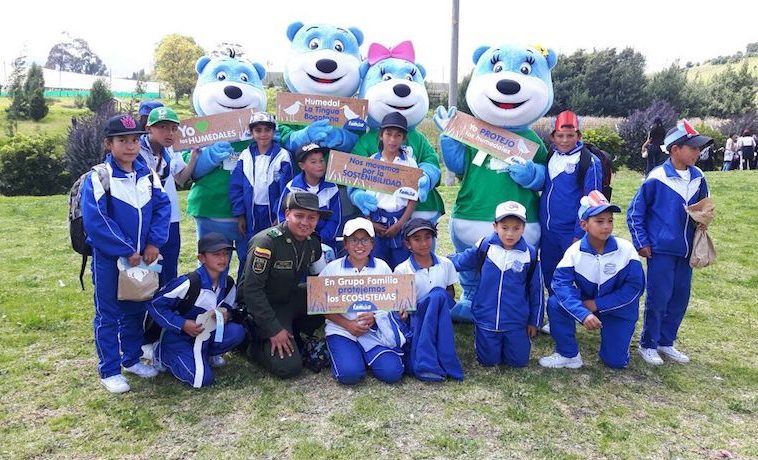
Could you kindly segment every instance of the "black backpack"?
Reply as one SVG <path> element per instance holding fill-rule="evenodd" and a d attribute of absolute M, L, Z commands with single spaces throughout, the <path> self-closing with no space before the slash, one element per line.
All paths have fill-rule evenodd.
<path fill-rule="evenodd" d="M 608 153 L 591 143 L 585 143 L 583 148 L 580 153 L 580 157 L 577 174 L 577 180 L 580 190 L 583 190 L 586 174 L 591 164 L 591 154 L 594 154 L 600 161 L 602 168 L 602 192 L 609 202 L 611 201 L 612 190 L 611 183 L 613 171 L 613 157 Z M 547 166 L 555 150 L 551 150 L 546 161 Z"/>
<path fill-rule="evenodd" d="M 201 289 L 200 274 L 195 270 L 187 274 L 190 283 L 187 295 L 179 303 L 175 311 L 182 316 L 191 310 L 195 305 Z M 160 337 L 162 329 L 147 312 L 143 325 L 144 329 L 143 344 L 149 344 L 157 341 Z M 235 283 L 233 278 L 227 274 L 227 278 L 224 295 L 225 297 L 233 287 Z"/>
<path fill-rule="evenodd" d="M 72 247 L 77 253 L 82 255 L 82 261 L 79 278 L 82 289 L 84 291 L 83 277 L 88 257 L 92 255 L 92 248 L 87 244 L 86 240 L 87 236 L 84 227 L 81 209 L 81 187 L 84 181 L 93 171 L 97 172 L 100 181 L 106 193 L 106 197 L 110 197 L 110 177 L 106 166 L 103 162 L 92 167 L 91 170 L 83 174 L 75 181 L 70 190 L 68 203 L 69 207 L 68 220 L 70 235 L 70 239 Z"/>

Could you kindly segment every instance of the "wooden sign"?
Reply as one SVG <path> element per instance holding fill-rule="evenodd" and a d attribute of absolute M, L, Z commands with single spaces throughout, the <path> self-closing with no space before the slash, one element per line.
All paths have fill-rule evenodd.
<path fill-rule="evenodd" d="M 445 130 L 444 134 L 470 146 L 478 149 L 502 160 L 506 160 L 511 157 L 519 157 L 525 160 L 531 160 L 538 151 L 539 145 L 534 142 L 505 129 L 497 127 L 459 111 L 449 122 Z"/>
<path fill-rule="evenodd" d="M 415 275 L 409 274 L 390 274 L 388 275 L 371 275 L 327 276 L 323 277 L 311 276 L 307 277 L 307 306 L 309 315 L 337 313 L 366 312 L 381 310 L 390 311 L 398 311 L 402 309 L 412 311 L 416 309 L 415 282 Z"/>
<path fill-rule="evenodd" d="M 423 173 L 421 169 L 382 161 L 343 152 L 330 150 L 326 174 L 326 181 L 348 186 L 389 194 L 410 200 L 418 201 L 418 181 Z"/>
<path fill-rule="evenodd" d="M 185 150 L 212 144 L 220 141 L 235 142 L 252 139 L 252 137 L 248 127 L 251 117 L 256 111 L 252 109 L 241 109 L 207 116 L 196 117 L 184 120 L 179 125 L 179 135 L 173 145 L 174 150 Z"/>
<path fill-rule="evenodd" d="M 277 95 L 277 118 L 279 122 L 301 125 L 307 125 L 319 120 L 328 119 L 331 126 L 365 132 L 367 127 L 368 107 L 368 100 L 362 99 L 280 92 Z"/>

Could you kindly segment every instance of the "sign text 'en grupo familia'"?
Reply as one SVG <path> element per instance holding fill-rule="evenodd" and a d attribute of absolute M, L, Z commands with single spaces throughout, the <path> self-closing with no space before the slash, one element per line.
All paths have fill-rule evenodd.
<path fill-rule="evenodd" d="M 329 158 L 325 177 L 326 181 L 342 185 L 393 195 L 397 197 L 415 201 L 418 200 L 418 181 L 423 173 L 421 169 L 360 156 L 333 150 L 329 154 Z"/>
<path fill-rule="evenodd" d="M 398 311 L 402 310 L 413 311 L 416 307 L 415 282 L 415 275 L 409 274 L 389 274 L 387 275 L 361 275 L 339 276 L 308 276 L 307 281 L 307 306 L 309 315 L 338 313 L 363 312 L 368 312 L 380 310 L 391 311 Z"/>
<path fill-rule="evenodd" d="M 450 121 L 445 129 L 444 134 L 468 145 L 502 160 L 506 160 L 510 157 L 519 157 L 525 160 L 531 160 L 537 152 L 539 147 L 536 143 L 505 129 L 497 127 L 467 114 L 458 111 Z"/>
<path fill-rule="evenodd" d="M 364 99 L 348 98 L 332 96 L 301 94 L 279 92 L 276 97 L 277 111 L 277 118 L 279 122 L 299 125 L 308 125 L 318 120 L 327 119 L 332 126 L 361 132 L 365 132 L 367 127 L 367 108 L 368 101 Z"/>
<path fill-rule="evenodd" d="M 249 128 L 249 123 L 252 116 L 256 111 L 252 109 L 241 109 L 205 116 L 191 118 L 181 121 L 178 128 L 178 135 L 172 146 L 176 151 L 200 147 L 222 141 L 233 142 L 248 140 L 252 138 Z"/>

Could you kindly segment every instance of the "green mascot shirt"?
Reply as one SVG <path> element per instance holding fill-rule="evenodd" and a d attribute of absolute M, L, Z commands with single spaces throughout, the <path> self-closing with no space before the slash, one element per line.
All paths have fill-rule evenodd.
<path fill-rule="evenodd" d="M 513 181 L 508 173 L 499 173 L 496 171 L 506 165 L 498 159 L 488 155 L 480 167 L 472 163 L 479 149 L 466 146 L 465 151 L 465 170 L 454 208 L 452 217 L 460 219 L 479 221 L 493 221 L 496 206 L 505 201 L 516 201 L 524 205 L 527 211 L 527 221 L 531 223 L 539 221 L 538 211 L 539 199 L 537 192 L 529 190 L 520 186 Z M 538 144 L 539 148 L 533 160 L 536 163 L 545 165 L 547 157 L 547 150 L 539 137 L 534 131 L 528 129 L 513 132 Z"/>
<path fill-rule="evenodd" d="M 412 148 L 413 155 L 418 163 L 426 163 L 434 165 L 439 169 L 440 166 L 437 153 L 424 135 L 415 129 L 410 129 L 407 134 L 406 145 Z M 378 130 L 374 129 L 366 133 L 361 136 L 353 149 L 352 153 L 365 157 L 368 157 L 378 152 Z M 426 202 L 417 204 L 416 211 L 433 211 L 445 214 L 444 202 L 436 189 L 436 183 L 428 195 Z"/>
<path fill-rule="evenodd" d="M 229 186 L 232 171 L 227 170 L 220 166 L 210 173 L 195 181 L 192 186 L 189 193 L 187 210 L 188 214 L 194 217 L 219 218 L 233 218 L 231 211 L 231 203 L 229 197 Z M 239 154 L 249 146 L 250 141 L 231 142 L 232 149 Z M 186 151 L 182 155 L 187 164 L 191 155 L 191 151 Z"/>

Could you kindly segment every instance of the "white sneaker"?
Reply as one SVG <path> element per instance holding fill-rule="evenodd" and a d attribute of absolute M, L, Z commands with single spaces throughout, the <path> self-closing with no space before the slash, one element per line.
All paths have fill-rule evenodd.
<path fill-rule="evenodd" d="M 142 378 L 150 378 L 154 377 L 158 375 L 158 371 L 152 366 L 147 365 L 140 362 L 138 362 L 132 366 L 124 368 L 124 371 L 134 374 Z"/>
<path fill-rule="evenodd" d="M 145 344 L 147 345 L 142 345 L 141 350 L 142 348 L 142 354 L 141 358 L 146 361 L 151 363 L 154 359 L 154 349 L 153 344 Z"/>
<path fill-rule="evenodd" d="M 687 355 L 679 351 L 673 346 L 659 346 L 657 349 L 658 353 L 664 355 L 668 358 L 678 363 L 684 364 L 689 363 L 690 359 Z"/>
<path fill-rule="evenodd" d="M 540 330 L 542 332 L 548 335 L 552 334 L 551 333 L 550 328 L 550 323 L 547 323 L 541 327 Z"/>
<path fill-rule="evenodd" d="M 638 352 L 645 362 L 652 365 L 659 365 L 663 364 L 663 361 L 659 355 L 657 349 L 647 348 L 640 346 L 638 348 Z"/>
<path fill-rule="evenodd" d="M 209 358 L 209 362 L 210 366 L 216 368 L 216 367 L 220 367 L 226 365 L 227 361 L 220 355 L 216 355 L 218 356 L 212 356 Z"/>
<path fill-rule="evenodd" d="M 539 359 L 539 364 L 544 367 L 551 368 L 570 368 L 575 369 L 583 366 L 583 362 L 580 353 L 573 357 L 569 358 L 563 356 L 556 352 L 551 355 Z"/>
<path fill-rule="evenodd" d="M 127 392 L 131 389 L 125 378 L 120 374 L 117 375 L 114 375 L 107 378 L 101 378 L 100 381 L 103 386 L 111 393 L 117 394 Z"/>

